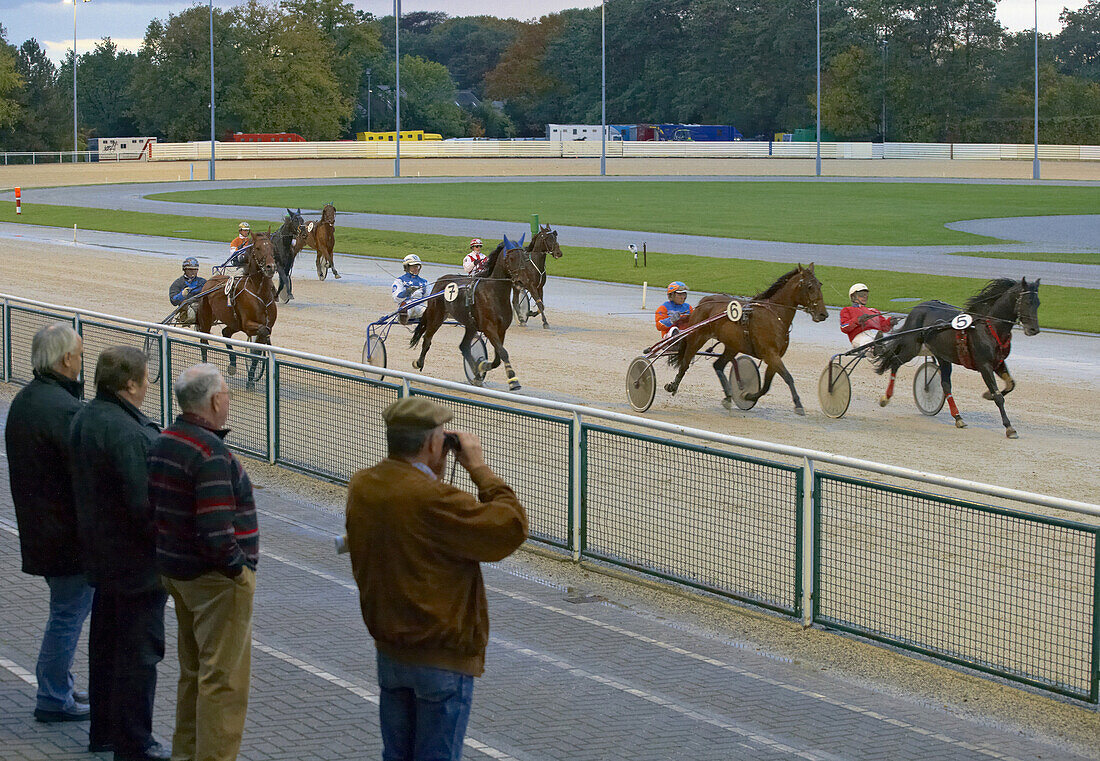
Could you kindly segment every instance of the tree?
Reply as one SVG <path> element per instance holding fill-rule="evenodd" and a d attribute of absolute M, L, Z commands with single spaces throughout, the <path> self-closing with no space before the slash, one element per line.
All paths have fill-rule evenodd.
<path fill-rule="evenodd" d="M 525 26 L 510 47 L 504 52 L 498 65 L 485 76 L 485 92 L 487 97 L 506 101 L 506 111 L 513 120 L 522 135 L 540 134 L 548 121 L 556 121 L 560 118 L 546 118 L 557 111 L 555 102 L 566 90 L 565 84 L 544 70 L 543 64 L 550 42 L 557 37 L 564 25 L 561 14 L 553 14 L 543 17 L 536 23 Z"/>
<path fill-rule="evenodd" d="M 880 127 L 877 103 L 872 99 L 876 91 L 877 68 L 865 49 L 857 46 L 853 46 L 832 58 L 823 74 L 822 103 L 822 125 L 843 139 L 868 139 L 873 137 Z"/>
<path fill-rule="evenodd" d="M 71 146 L 72 112 L 68 92 L 58 85 L 57 70 L 36 40 L 32 39 L 24 42 L 15 53 L 15 66 L 23 84 L 11 94 L 18 105 L 18 117 L 10 129 L 0 130 L 0 141 L 7 149 L 29 151 L 58 150 Z"/>
<path fill-rule="evenodd" d="M 403 56 L 401 60 L 402 82 L 402 129 L 422 130 L 440 133 L 446 138 L 465 134 L 466 119 L 462 110 L 455 102 L 455 86 L 446 68 L 440 64 L 414 56 Z"/>
<path fill-rule="evenodd" d="M 14 125 L 20 116 L 21 108 L 16 96 L 23 86 L 24 82 L 17 69 L 15 55 L 6 41 L 6 30 L 0 24 L 0 130 Z"/>
<path fill-rule="evenodd" d="M 1064 29 L 1056 36 L 1056 52 L 1059 68 L 1063 73 L 1087 78 L 1096 81 L 1100 81 L 1100 0 L 1090 0 L 1086 6 L 1076 11 L 1064 9 L 1060 17 Z"/>
<path fill-rule="evenodd" d="M 430 27 L 426 34 L 402 34 L 402 52 L 437 62 L 446 66 L 459 89 L 469 89 L 480 95 L 483 91 L 483 80 L 486 74 L 496 66 L 505 50 L 516 38 L 523 24 L 513 20 L 503 20 L 488 16 L 449 18 Z"/>
<path fill-rule="evenodd" d="M 79 122 L 89 136 L 134 136 L 138 128 L 133 120 L 133 102 L 129 87 L 137 57 L 131 53 L 119 50 L 111 38 L 105 38 L 97 44 L 93 51 L 81 56 L 78 63 L 77 74 Z M 67 70 L 71 82 L 71 68 Z"/>

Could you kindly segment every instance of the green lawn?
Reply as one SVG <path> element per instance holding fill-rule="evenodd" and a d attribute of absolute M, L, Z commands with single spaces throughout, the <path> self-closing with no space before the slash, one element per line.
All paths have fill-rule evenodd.
<path fill-rule="evenodd" d="M 1074 252 L 1052 253 L 1026 252 L 955 252 L 955 255 L 989 258 L 997 258 L 1014 260 L 1051 262 L 1093 265 L 1100 265 L 1100 253 L 1094 252 Z"/>
<path fill-rule="evenodd" d="M 541 182 L 396 184 L 271 187 L 161 193 L 150 198 L 190 202 L 318 209 L 330 201 L 341 211 L 504 220 L 526 223 L 535 212 L 543 223 L 766 240 L 830 244 L 903 245 L 979 244 L 994 240 L 947 229 L 944 223 L 977 218 L 1094 213 L 1100 205 L 1100 188 L 916 183 L 750 182 L 600 182 L 548 181 Z"/>
<path fill-rule="evenodd" d="M 672 280 L 684 280 L 694 293 L 723 291 L 741 295 L 753 295 L 763 290 L 790 267 L 776 263 L 695 256 L 649 253 L 646 268 L 635 268 L 629 251 L 566 246 L 563 259 L 549 261 L 548 270 L 553 275 L 641 285 L 643 281 L 662 287 Z M 11 206 L 0 212 L 2 221 L 62 227 L 124 232 L 137 231 L 148 235 L 228 242 L 235 234 L 235 220 L 148 214 L 35 204 L 16 217 Z M 866 282 L 872 289 L 872 305 L 888 311 L 906 312 L 916 301 L 895 302 L 891 299 L 940 299 L 960 305 L 984 283 L 977 279 L 831 267 L 816 268 L 828 305 L 837 306 L 847 304 L 847 287 L 854 281 Z M 413 251 L 427 261 L 458 265 L 466 250 L 468 238 L 344 228 L 337 228 L 337 255 L 355 254 L 398 259 Z M 1041 289 L 1041 325 L 1100 333 L 1100 301 L 1095 290 L 1043 285 Z M 267 230 L 268 221 L 249 219 L 255 230 Z M 487 241 L 489 249 L 496 241 Z"/>

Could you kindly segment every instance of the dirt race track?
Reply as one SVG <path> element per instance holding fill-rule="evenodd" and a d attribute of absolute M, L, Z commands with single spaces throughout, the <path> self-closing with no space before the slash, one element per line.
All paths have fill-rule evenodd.
<path fill-rule="evenodd" d="M 816 327 L 802 313 L 796 318 L 787 360 L 808 415 L 796 417 L 786 385 L 777 377 L 769 394 L 750 412 L 722 410 L 717 380 L 708 362 L 700 361 L 690 370 L 675 398 L 660 388 L 649 417 L 736 435 L 806 447 L 1083 501 L 1100 502 L 1100 469 L 1095 468 L 1100 447 L 1100 417 L 1095 412 L 1100 373 L 1086 371 L 1063 372 L 1030 356 L 1048 340 L 1071 356 L 1076 344 L 1094 354 L 1096 338 L 1043 334 L 1030 339 L 1017 334 L 1010 363 L 1019 386 L 1008 398 L 1008 414 L 1021 435 L 1018 441 L 1007 441 L 994 404 L 979 398 L 984 387 L 977 373 L 957 370 L 954 392 L 970 428 L 956 431 L 946 409 L 933 419 L 919 414 L 912 400 L 912 367 L 902 369 L 894 402 L 884 410 L 876 404 L 885 382 L 864 362 L 853 374 L 851 408 L 841 421 L 822 415 L 817 400 L 817 380 L 831 355 L 846 348 L 834 315 Z M 569 289 L 569 282 L 551 279 L 547 297 L 551 329 L 512 327 L 506 342 L 526 393 L 627 412 L 623 375 L 631 359 L 657 338 L 647 313 L 618 315 L 599 304 L 573 312 L 555 310 L 554 290 Z M 100 248 L 0 239 L 0 292 L 155 322 L 168 313 L 167 286 L 179 273 L 178 260 Z M 276 345 L 359 361 L 366 323 L 393 309 L 388 286 L 360 284 L 354 276 L 319 283 L 312 274 L 312 252 L 305 252 L 296 267 L 295 301 L 280 308 L 272 339 Z M 444 327 L 437 336 L 424 368 L 427 374 L 456 381 L 464 379 L 457 349 L 458 329 Z M 387 342 L 390 367 L 409 370 L 416 350 L 409 348 L 405 329 L 397 326 Z M 489 374 L 490 388 L 506 389 L 502 367 Z M 672 378 L 672 370 L 662 363 L 656 367 L 660 386 Z"/>

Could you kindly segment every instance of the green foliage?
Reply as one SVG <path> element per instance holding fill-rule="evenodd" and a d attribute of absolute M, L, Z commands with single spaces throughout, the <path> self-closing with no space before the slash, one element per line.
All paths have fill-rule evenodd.
<path fill-rule="evenodd" d="M 854 45 L 833 58 L 823 74 L 822 127 L 838 134 L 854 137 L 872 138 L 880 127 L 878 104 L 873 98 L 875 94 L 875 79 L 874 62 L 866 49 Z"/>
<path fill-rule="evenodd" d="M 80 56 L 77 71 L 79 122 L 86 135 L 93 136 L 129 136 L 137 134 L 137 127 L 133 119 L 133 104 L 129 86 L 137 58 L 135 54 L 120 50 L 110 38 L 105 38 L 98 43 L 92 52 Z M 71 66 L 65 65 L 61 75 L 71 81 Z"/>
<path fill-rule="evenodd" d="M 269 187 L 163 193 L 151 197 L 162 200 L 283 207 L 319 207 L 330 201 L 343 211 L 448 217 L 526 220 L 533 212 L 552 224 L 825 244 L 896 245 L 975 244 L 991 240 L 945 228 L 947 222 L 978 218 L 1093 213 L 1100 202 L 1100 187 L 1080 187 L 902 183 L 721 182 L 627 182 L 601 183 L 549 181 L 545 182 L 467 183 Z"/>
<path fill-rule="evenodd" d="M 677 279 L 685 281 L 696 293 L 722 291 L 750 296 L 760 292 L 794 264 L 657 253 L 648 253 L 648 267 L 635 269 L 630 252 L 569 246 L 563 239 L 563 258 L 549 261 L 550 275 L 640 285 L 643 281 L 662 283 Z M 0 221 L 41 225 L 126 232 L 139 229 L 145 234 L 200 240 L 227 241 L 234 231 L 234 220 L 151 214 L 35 204 L 26 206 L 21 217 L 15 217 L 12 205 L 3 205 Z M 847 286 L 857 280 L 871 285 L 878 305 L 891 311 L 905 312 L 916 302 L 891 302 L 896 298 L 940 299 L 960 305 L 985 283 L 978 279 L 820 266 L 814 269 L 822 284 L 826 303 L 837 307 L 847 304 Z M 426 261 L 459 266 L 469 238 L 370 230 L 342 227 L 337 230 L 337 256 L 364 255 L 395 260 L 393 272 L 398 272 L 397 260 L 413 251 Z M 1100 332 L 1100 304 L 1095 290 L 1041 285 L 1040 323 L 1045 327 Z M 259 230 L 277 222 L 253 219 L 248 222 Z M 486 240 L 491 249 L 495 241 Z"/>
<path fill-rule="evenodd" d="M 414 56 L 402 56 L 401 65 L 402 113 L 402 129 L 421 129 L 442 134 L 445 138 L 465 135 L 465 117 L 461 108 L 455 104 L 455 86 L 446 67 L 441 64 Z"/>
<path fill-rule="evenodd" d="M 1100 15 L 1100 0 L 1090 0 L 1084 7 L 1075 11 L 1064 8 L 1060 18 L 1064 28 L 1057 37 L 1056 54 L 1060 70 L 1065 74 L 1100 82 Z"/>
<path fill-rule="evenodd" d="M 72 147 L 71 74 L 68 88 L 59 84 L 57 70 L 37 41 L 32 39 L 24 42 L 14 53 L 16 71 L 23 84 L 12 92 L 12 98 L 17 108 L 17 116 L 12 125 L 5 129 L 0 127 L 0 142 L 7 150 L 18 151 L 58 150 Z"/>
<path fill-rule="evenodd" d="M 22 89 L 24 82 L 17 69 L 15 55 L 5 39 L 4 27 L 0 24 L 0 129 L 11 127 L 16 123 L 21 111 L 20 105 L 16 97 L 17 93 Z"/>

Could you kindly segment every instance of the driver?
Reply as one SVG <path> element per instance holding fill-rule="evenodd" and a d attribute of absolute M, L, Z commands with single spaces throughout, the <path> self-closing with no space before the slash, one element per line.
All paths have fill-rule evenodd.
<path fill-rule="evenodd" d="M 859 348 L 874 341 L 876 332 L 888 332 L 902 318 L 887 316 L 878 310 L 867 306 L 869 294 L 868 286 L 863 283 L 854 283 L 849 290 L 851 305 L 843 308 L 840 313 L 840 328 L 849 337 L 853 348 Z"/>
<path fill-rule="evenodd" d="M 201 293 L 206 280 L 198 275 L 198 260 L 193 257 L 187 257 L 182 264 L 183 274 L 172 283 L 169 290 L 169 300 L 175 306 L 179 306 L 192 297 Z M 193 301 L 179 313 L 178 323 L 184 325 L 194 325 L 197 320 L 197 301 Z"/>
<path fill-rule="evenodd" d="M 247 251 L 253 242 L 249 223 L 242 221 L 238 227 L 238 236 L 230 243 L 231 253 L 229 258 L 220 268 L 223 273 L 229 277 L 229 282 L 227 286 L 227 301 L 229 306 L 233 305 L 236 281 L 246 274 L 245 268 L 247 261 Z"/>
<path fill-rule="evenodd" d="M 426 308 L 426 301 L 407 308 L 404 306 L 411 301 L 415 301 L 424 297 L 428 282 L 420 274 L 422 262 L 417 254 L 409 254 L 403 258 L 404 274 L 396 279 L 392 286 L 392 293 L 394 301 L 399 305 L 399 313 L 398 318 L 401 324 L 407 324 L 410 319 L 419 320 Z"/>
<path fill-rule="evenodd" d="M 656 310 L 655 319 L 656 327 L 661 333 L 662 338 L 666 337 L 672 332 L 678 331 L 680 326 L 684 324 L 692 313 L 692 306 L 686 302 L 688 291 L 687 287 L 682 281 L 675 281 L 669 284 L 667 291 L 669 300 L 664 303 Z"/>
<path fill-rule="evenodd" d="M 482 254 L 483 243 L 480 238 L 473 238 L 470 242 L 470 252 L 466 255 L 462 266 L 467 275 L 477 275 L 482 271 L 488 259 Z"/>

